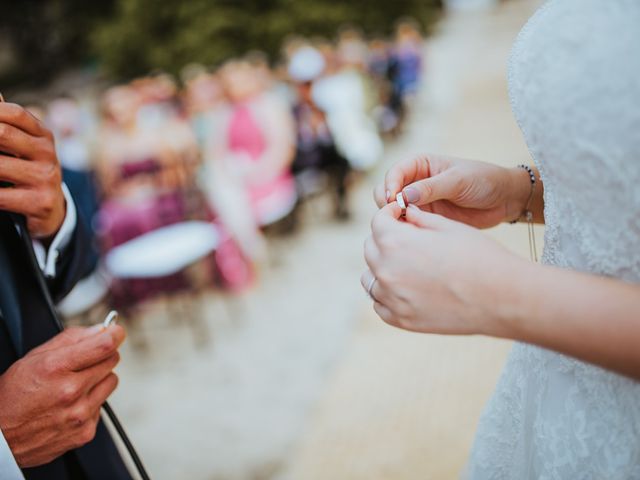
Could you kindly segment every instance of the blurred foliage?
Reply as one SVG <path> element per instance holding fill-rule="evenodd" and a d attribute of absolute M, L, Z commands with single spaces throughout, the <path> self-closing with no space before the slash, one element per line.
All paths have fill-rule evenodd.
<path fill-rule="evenodd" d="M 350 24 L 361 28 L 365 33 L 373 35 L 390 33 L 397 18 L 412 16 L 427 30 L 438 15 L 443 0 L 354 0 L 343 2 L 332 0 L 71 0 L 21 0 L 12 2 L 4 9 L 0 32 L 8 32 L 16 59 L 13 74 L 15 78 L 43 78 L 66 66 L 94 58 L 115 79 L 122 80 L 157 69 L 177 73 L 185 65 L 192 62 L 214 64 L 255 49 L 264 51 L 273 59 L 277 59 L 283 40 L 292 34 L 333 38 L 340 26 Z"/>
<path fill-rule="evenodd" d="M 0 67 L 0 85 L 28 85 L 41 83 L 66 67 L 91 59 L 91 46 L 88 39 L 103 19 L 112 17 L 115 11 L 115 0 L 88 1 L 84 0 L 3 0 L 0 15 L 0 52 L 4 61 Z"/>
<path fill-rule="evenodd" d="M 119 77 L 129 77 L 156 68 L 175 73 L 183 66 L 192 62 L 214 64 L 255 49 L 264 51 L 273 59 L 277 58 L 283 41 L 289 34 L 333 37 L 340 25 L 353 24 L 372 34 L 388 34 L 393 28 L 394 21 L 400 17 L 412 16 L 424 26 L 430 25 L 441 6 L 441 0 L 354 0 L 346 2 L 329 0 L 118 0 L 117 13 L 99 29 L 93 37 L 96 48 L 109 72 Z"/>

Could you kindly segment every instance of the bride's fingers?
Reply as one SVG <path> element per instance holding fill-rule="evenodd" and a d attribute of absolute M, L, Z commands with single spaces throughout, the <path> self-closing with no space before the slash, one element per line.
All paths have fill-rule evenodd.
<path fill-rule="evenodd" d="M 375 243 L 372 236 L 370 236 L 365 240 L 364 249 L 364 254 L 365 260 L 369 268 L 376 272 L 379 263 L 380 257 L 380 253 L 378 248 Z"/>
<path fill-rule="evenodd" d="M 360 280 L 361 285 L 364 291 L 368 294 L 369 294 L 369 288 L 375 277 L 374 276 L 370 269 L 368 269 L 362 273 Z"/>
<path fill-rule="evenodd" d="M 430 164 L 427 156 L 422 156 L 412 159 L 400 162 L 393 166 L 387 173 L 385 177 L 385 198 L 388 191 L 389 197 L 387 203 L 394 200 L 397 193 L 401 191 L 405 186 L 418 180 L 424 179 L 430 176 Z"/>
<path fill-rule="evenodd" d="M 360 282 L 364 290 L 375 303 L 383 303 L 387 298 L 387 293 L 377 280 L 371 271 L 372 270 L 366 270 L 361 276 Z"/>
<path fill-rule="evenodd" d="M 384 183 L 379 183 L 374 189 L 374 200 L 379 209 L 381 208 L 389 202 L 387 197 Z"/>
<path fill-rule="evenodd" d="M 405 186 L 402 190 L 408 202 L 414 205 L 423 206 L 438 200 L 450 200 L 454 199 L 460 195 L 460 191 L 463 186 L 461 183 L 461 176 L 454 168 L 443 172 L 432 177 L 420 180 Z"/>
<path fill-rule="evenodd" d="M 389 313 L 385 315 L 388 319 L 392 317 L 391 312 L 384 304 L 386 296 L 384 290 L 371 271 L 372 270 L 366 270 L 360 278 L 360 284 L 369 297 L 373 300 L 374 308 L 375 309 L 377 304 L 376 314 L 377 312 L 379 316 L 378 310 Z"/>
<path fill-rule="evenodd" d="M 393 202 L 381 208 L 373 217 L 371 223 L 371 227 L 374 238 L 378 237 L 386 232 L 392 231 L 397 228 L 403 226 L 403 222 L 398 222 L 402 214 L 402 210 L 396 202 Z"/>
<path fill-rule="evenodd" d="M 394 320 L 395 318 L 391 310 L 381 303 L 375 300 L 374 305 L 374 310 L 381 319 L 386 323 L 393 326 L 397 326 L 397 324 Z"/>
<path fill-rule="evenodd" d="M 423 211 L 415 205 L 409 205 L 406 211 L 406 216 L 405 218 L 407 223 L 419 227 L 432 230 L 443 230 L 457 223 L 440 215 Z"/>

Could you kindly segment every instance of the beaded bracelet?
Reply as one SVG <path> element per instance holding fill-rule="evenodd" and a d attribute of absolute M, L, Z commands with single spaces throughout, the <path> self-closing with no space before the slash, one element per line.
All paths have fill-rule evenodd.
<path fill-rule="evenodd" d="M 537 180 L 534 172 L 532 168 L 523 164 L 519 164 L 516 168 L 524 169 L 529 175 L 531 186 L 530 194 L 523 210 L 521 214 L 515 219 L 509 222 L 509 223 L 513 224 L 517 223 L 520 219 L 524 218 L 528 220 L 528 216 L 532 215 L 529 209 L 535 191 L 535 187 Z"/>
<path fill-rule="evenodd" d="M 531 186 L 530 193 L 524 209 L 518 218 L 510 222 L 513 225 L 523 218 L 527 221 L 530 251 L 530 256 L 533 261 L 537 262 L 538 258 L 536 245 L 533 218 L 533 214 L 530 209 L 531 204 L 535 192 L 535 188 L 537 181 L 536 176 L 532 168 L 527 165 L 521 164 L 516 167 L 526 171 L 529 175 Z"/>

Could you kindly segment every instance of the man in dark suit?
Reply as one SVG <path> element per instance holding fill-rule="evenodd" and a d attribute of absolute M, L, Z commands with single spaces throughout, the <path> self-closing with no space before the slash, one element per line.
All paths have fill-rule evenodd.
<path fill-rule="evenodd" d="M 0 479 L 93 480 L 103 479 L 116 480 L 131 478 L 107 430 L 100 419 L 100 407 L 117 386 L 117 376 L 112 372 L 119 360 L 118 348 L 126 336 L 121 326 L 68 329 L 59 334 L 52 305 L 71 290 L 77 280 L 87 273 L 89 243 L 86 231 L 69 194 L 62 186 L 60 170 L 51 133 L 33 116 L 17 105 L 0 102 L 0 243 Z"/>

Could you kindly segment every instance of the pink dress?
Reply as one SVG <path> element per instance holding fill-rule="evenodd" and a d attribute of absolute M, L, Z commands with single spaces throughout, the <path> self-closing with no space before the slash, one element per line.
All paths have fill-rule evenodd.
<path fill-rule="evenodd" d="M 240 104 L 233 109 L 227 132 L 228 137 L 228 147 L 231 152 L 246 154 L 256 165 L 267 148 L 267 143 L 263 132 L 249 106 L 245 104 Z M 270 178 L 265 178 L 263 182 L 246 185 L 251 206 L 257 220 L 260 224 L 262 219 L 269 216 L 269 210 L 278 209 L 280 205 L 290 202 L 296 195 L 294 178 L 289 169 L 284 169 Z"/>

